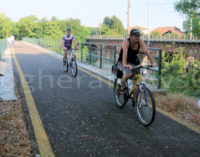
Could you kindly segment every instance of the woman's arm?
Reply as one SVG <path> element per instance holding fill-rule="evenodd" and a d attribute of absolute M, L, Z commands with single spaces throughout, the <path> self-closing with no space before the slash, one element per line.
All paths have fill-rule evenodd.
<path fill-rule="evenodd" d="M 62 49 L 64 50 L 65 49 L 64 44 L 64 40 L 62 40 Z"/>
<path fill-rule="evenodd" d="M 129 42 L 127 38 L 126 41 L 125 39 L 122 46 L 123 50 L 123 55 L 122 59 L 123 63 L 123 66 L 128 68 L 130 66 L 128 65 L 127 64 L 127 55 L 129 44 Z"/>
<path fill-rule="evenodd" d="M 75 39 L 73 39 L 73 41 L 76 47 L 76 49 L 80 49 L 79 48 Z"/>
<path fill-rule="evenodd" d="M 141 40 L 140 38 L 139 43 L 143 51 L 147 56 L 154 68 L 155 66 L 156 68 L 156 66 L 155 62 L 153 58 L 149 52 L 146 45 L 142 39 Z"/>

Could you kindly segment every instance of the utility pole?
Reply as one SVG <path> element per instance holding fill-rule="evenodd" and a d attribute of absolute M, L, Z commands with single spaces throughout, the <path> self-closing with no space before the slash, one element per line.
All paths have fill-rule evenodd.
<path fill-rule="evenodd" d="M 101 37 L 101 27 L 102 25 L 100 21 L 100 34 L 99 34 Z"/>
<path fill-rule="evenodd" d="M 192 40 L 192 34 L 193 36 L 192 31 L 192 18 L 191 16 L 190 23 L 190 40 Z"/>
<path fill-rule="evenodd" d="M 127 11 L 128 16 L 127 29 L 127 35 L 129 35 L 130 31 L 130 10 L 131 4 L 131 0 L 128 0 L 128 13 Z"/>
<path fill-rule="evenodd" d="M 148 1 L 148 41 L 147 46 L 150 47 L 150 7 L 149 0 Z"/>

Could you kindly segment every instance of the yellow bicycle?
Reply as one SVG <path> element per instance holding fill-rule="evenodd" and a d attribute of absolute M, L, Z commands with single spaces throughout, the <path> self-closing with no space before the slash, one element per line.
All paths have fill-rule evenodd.
<path fill-rule="evenodd" d="M 127 103 L 129 99 L 132 99 L 133 106 L 135 107 L 137 115 L 139 122 L 145 126 L 151 125 L 155 118 L 156 109 L 155 102 L 152 92 L 148 89 L 144 82 L 142 82 L 142 77 L 140 76 L 144 73 L 141 72 L 141 69 L 151 69 L 151 66 L 143 66 L 139 65 L 137 66 L 133 66 L 132 72 L 133 74 L 131 78 L 132 79 L 136 80 L 136 82 L 133 86 L 131 90 L 128 85 L 128 80 L 125 84 L 125 87 L 124 94 L 120 94 L 120 85 L 122 74 L 123 76 L 122 72 L 115 68 L 112 69 L 116 69 L 112 71 L 115 75 L 114 88 L 114 95 L 116 103 L 119 108 L 123 108 Z M 140 74 L 134 74 L 135 69 L 140 71 Z"/>

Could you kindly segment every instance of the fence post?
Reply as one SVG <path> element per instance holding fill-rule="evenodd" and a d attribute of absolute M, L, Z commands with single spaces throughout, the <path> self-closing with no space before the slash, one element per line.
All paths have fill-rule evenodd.
<path fill-rule="evenodd" d="M 57 51 L 56 50 L 56 41 L 57 40 L 53 39 L 53 52 Z"/>
<path fill-rule="evenodd" d="M 2 55 L 1 57 L 2 53 L 2 42 L 0 40 L 0 61 L 1 59 Z"/>
<path fill-rule="evenodd" d="M 55 39 L 53 39 L 53 52 L 55 52 Z"/>
<path fill-rule="evenodd" d="M 102 45 L 100 45 L 100 69 L 102 69 Z"/>
<path fill-rule="evenodd" d="M 51 51 L 53 51 L 53 39 L 51 39 Z"/>
<path fill-rule="evenodd" d="M 60 45 L 59 43 L 60 47 L 59 45 L 60 49 L 60 53 L 61 55 L 61 51 L 62 45 L 60 44 L 62 44 L 60 40 L 59 41 Z"/>
<path fill-rule="evenodd" d="M 114 62 L 113 62 L 115 65 L 116 61 L 116 45 L 114 45 Z"/>
<path fill-rule="evenodd" d="M 83 43 L 81 43 L 81 61 L 83 61 Z"/>
<path fill-rule="evenodd" d="M 58 53 L 58 40 L 56 40 L 56 53 Z"/>
<path fill-rule="evenodd" d="M 50 44 L 50 39 L 48 39 L 48 48 L 49 50 L 51 45 Z"/>
<path fill-rule="evenodd" d="M 52 38 L 52 52 L 54 48 L 54 40 Z"/>
<path fill-rule="evenodd" d="M 91 44 L 89 44 L 89 64 L 91 64 Z"/>
<path fill-rule="evenodd" d="M 161 87 L 161 65 L 162 55 L 162 51 L 160 48 L 158 56 L 158 89 L 162 88 Z"/>
<path fill-rule="evenodd" d="M 52 39 L 50 39 L 50 50 L 52 50 Z"/>
<path fill-rule="evenodd" d="M 56 54 L 58 49 L 57 48 L 57 40 L 55 40 L 55 50 Z"/>

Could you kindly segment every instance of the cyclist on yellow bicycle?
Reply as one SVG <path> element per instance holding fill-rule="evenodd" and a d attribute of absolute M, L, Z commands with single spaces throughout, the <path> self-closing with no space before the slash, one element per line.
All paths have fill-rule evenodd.
<path fill-rule="evenodd" d="M 132 66 L 139 65 L 140 63 L 140 61 L 138 55 L 140 47 L 141 47 L 143 51 L 147 56 L 151 63 L 153 67 L 157 67 L 156 66 L 155 62 L 151 55 L 148 51 L 146 44 L 144 42 L 140 37 L 141 36 L 140 32 L 136 29 L 132 29 L 130 32 L 129 37 L 124 40 L 120 53 L 119 57 L 118 62 L 119 69 L 123 72 L 123 76 L 121 82 L 121 86 L 120 93 L 123 94 L 125 83 L 132 75 L 132 70 L 131 72 Z M 140 72 L 135 72 L 138 73 Z M 134 85 L 134 80 L 133 83 Z"/>

